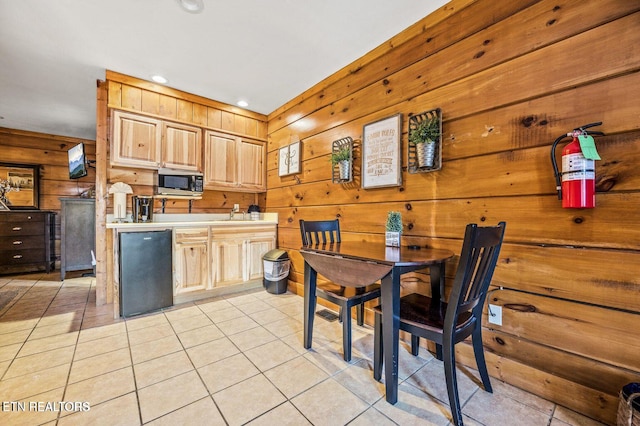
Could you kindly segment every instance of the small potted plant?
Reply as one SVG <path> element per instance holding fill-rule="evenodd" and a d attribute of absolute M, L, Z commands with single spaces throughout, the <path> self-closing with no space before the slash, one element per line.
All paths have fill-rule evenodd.
<path fill-rule="evenodd" d="M 433 167 L 435 154 L 435 144 L 440 136 L 440 125 L 437 113 L 432 115 L 425 115 L 421 121 L 418 121 L 414 128 L 409 131 L 409 145 L 415 145 L 416 149 L 419 167 Z"/>
<path fill-rule="evenodd" d="M 397 211 L 389 211 L 387 216 L 385 237 L 387 246 L 396 247 L 400 247 L 400 239 L 403 227 L 402 222 L 401 213 Z"/>
<path fill-rule="evenodd" d="M 350 180 L 350 175 L 351 169 L 350 165 L 351 157 L 351 150 L 349 144 L 341 145 L 338 150 L 331 153 L 331 162 L 334 167 L 337 163 L 339 167 L 339 172 L 340 180 L 346 181 Z"/>

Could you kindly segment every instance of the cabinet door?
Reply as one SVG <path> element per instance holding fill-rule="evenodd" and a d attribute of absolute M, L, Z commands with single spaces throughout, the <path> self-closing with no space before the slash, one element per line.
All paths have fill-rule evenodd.
<path fill-rule="evenodd" d="M 263 255 L 275 247 L 275 237 L 265 237 L 261 238 L 251 239 L 247 241 L 247 255 L 248 277 L 249 280 L 258 279 L 263 277 Z"/>
<path fill-rule="evenodd" d="M 162 164 L 162 167 L 183 170 L 201 172 L 202 142 L 202 132 L 200 128 L 176 123 L 163 122 Z"/>
<path fill-rule="evenodd" d="M 112 117 L 112 125 L 110 161 L 112 165 L 129 166 L 144 168 L 156 168 L 160 166 L 161 150 L 161 141 L 162 129 L 160 120 L 119 111 L 114 111 Z"/>
<path fill-rule="evenodd" d="M 221 187 L 237 187 L 237 138 L 232 136 L 210 131 L 205 132 L 205 150 L 204 185 L 206 189 L 215 189 Z"/>
<path fill-rule="evenodd" d="M 243 188 L 247 189 L 262 190 L 266 190 L 265 179 L 265 146 L 264 142 L 246 140 L 242 139 L 238 141 L 239 152 L 238 157 L 238 185 Z"/>
<path fill-rule="evenodd" d="M 207 227 L 202 228 L 187 228 L 175 229 L 174 234 L 174 296 L 198 290 L 205 290 L 210 288 L 208 248 L 209 244 L 209 232 Z"/>
<path fill-rule="evenodd" d="M 218 287 L 247 281 L 245 263 L 245 245 L 243 239 L 230 239 L 224 240 L 212 241 L 212 268 L 214 280 L 214 286 Z"/>

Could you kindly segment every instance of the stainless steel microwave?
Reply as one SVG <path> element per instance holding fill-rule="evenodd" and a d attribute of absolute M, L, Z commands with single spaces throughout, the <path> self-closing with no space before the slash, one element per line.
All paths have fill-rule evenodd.
<path fill-rule="evenodd" d="M 203 191 L 203 175 L 198 173 L 175 171 L 177 170 L 160 169 L 158 172 L 158 180 L 156 193 L 162 195 L 181 195 L 190 196 L 201 195 Z"/>

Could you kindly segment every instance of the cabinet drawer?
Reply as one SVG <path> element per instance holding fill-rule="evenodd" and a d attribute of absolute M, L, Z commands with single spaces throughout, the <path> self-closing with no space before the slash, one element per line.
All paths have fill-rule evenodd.
<path fill-rule="evenodd" d="M 2 265 L 12 265 L 34 263 L 40 263 L 45 261 L 45 249 L 38 249 L 36 250 L 4 250 L 0 251 L 0 257 Z"/>
<path fill-rule="evenodd" d="M 17 236 L 38 235 L 42 236 L 44 232 L 44 222 L 26 222 L 9 221 L 0 223 L 0 237 L 11 236 Z"/>
<path fill-rule="evenodd" d="M 45 217 L 45 213 L 33 212 L 26 212 L 12 211 L 11 214 L 4 214 L 0 215 L 0 223 L 5 222 L 44 222 Z"/>
<path fill-rule="evenodd" d="M 44 240 L 43 236 L 39 235 L 35 236 L 25 236 L 15 235 L 17 236 L 5 237 L 0 237 L 0 250 L 25 250 L 42 248 L 44 244 Z"/>
<path fill-rule="evenodd" d="M 204 241 L 205 243 L 208 239 L 208 228 L 181 228 L 175 230 L 175 243 L 192 242 L 199 242 Z"/>

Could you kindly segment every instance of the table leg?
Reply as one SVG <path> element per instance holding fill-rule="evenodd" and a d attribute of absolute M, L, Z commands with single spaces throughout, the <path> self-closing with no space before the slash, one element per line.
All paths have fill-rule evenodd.
<path fill-rule="evenodd" d="M 307 349 L 311 348 L 312 342 L 313 324 L 316 305 L 316 293 L 317 273 L 305 260 L 304 269 L 304 348 Z"/>
<path fill-rule="evenodd" d="M 441 263 L 434 264 L 430 266 L 431 295 L 433 303 L 439 303 L 444 294 L 445 284 L 445 262 L 439 262 Z M 436 352 L 435 357 L 439 360 L 443 360 L 442 346 L 436 343 Z"/>
<path fill-rule="evenodd" d="M 394 268 L 390 273 L 382 279 L 381 293 L 382 319 L 383 353 L 385 373 L 386 401 L 394 405 L 397 401 L 398 393 L 398 362 L 399 330 L 400 292 L 400 275 Z"/>

